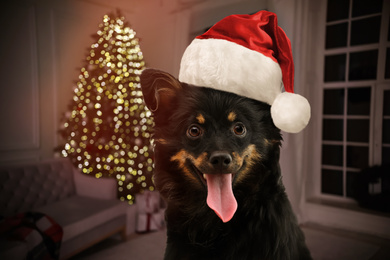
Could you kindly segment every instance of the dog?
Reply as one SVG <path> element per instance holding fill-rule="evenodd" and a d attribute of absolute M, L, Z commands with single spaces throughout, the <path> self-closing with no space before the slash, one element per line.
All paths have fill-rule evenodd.
<path fill-rule="evenodd" d="M 153 113 L 155 124 L 154 138 L 155 142 L 155 166 L 154 181 L 156 188 L 166 202 L 167 242 L 164 259 L 168 260 L 247 259 L 311 259 L 310 253 L 305 243 L 304 235 L 297 223 L 283 185 L 279 163 L 280 147 L 282 139 L 280 131 L 273 123 L 268 104 L 228 92 L 182 83 L 168 73 L 153 69 L 146 69 L 141 73 L 140 82 L 146 105 Z"/>

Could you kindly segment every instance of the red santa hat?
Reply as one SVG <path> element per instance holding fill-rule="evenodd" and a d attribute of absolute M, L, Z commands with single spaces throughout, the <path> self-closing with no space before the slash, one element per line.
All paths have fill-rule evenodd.
<path fill-rule="evenodd" d="M 271 113 L 274 124 L 280 129 L 286 132 L 293 133 L 299 132 L 308 124 L 310 117 L 310 105 L 304 97 L 294 93 L 294 67 L 290 41 L 284 32 L 277 24 L 277 16 L 273 13 L 266 11 L 261 11 L 252 15 L 231 15 L 218 22 L 205 33 L 195 38 L 184 52 L 180 65 L 179 80 L 186 83 L 230 92 L 267 103 L 271 106 Z M 281 92 L 284 86 L 285 92 Z"/>

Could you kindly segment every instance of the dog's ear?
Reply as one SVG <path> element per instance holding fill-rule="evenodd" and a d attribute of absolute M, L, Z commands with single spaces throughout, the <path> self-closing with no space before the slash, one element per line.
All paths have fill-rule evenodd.
<path fill-rule="evenodd" d="M 141 86 L 144 98 L 147 106 L 152 112 L 156 112 L 160 108 L 167 108 L 172 106 L 172 102 L 174 101 L 178 91 L 182 89 L 181 83 L 174 77 L 168 73 L 159 70 L 151 69 L 145 69 L 142 73 L 140 78 Z"/>

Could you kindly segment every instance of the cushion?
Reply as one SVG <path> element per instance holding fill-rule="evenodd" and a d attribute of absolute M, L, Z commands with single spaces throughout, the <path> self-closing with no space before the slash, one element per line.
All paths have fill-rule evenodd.
<path fill-rule="evenodd" d="M 67 159 L 62 160 L 55 160 L 39 163 L 4 167 L 0 168 L 0 215 L 7 216 L 11 216 L 17 213 L 29 211 L 35 208 L 43 206 L 71 196 L 75 194 L 75 189 L 72 164 Z"/>
<path fill-rule="evenodd" d="M 126 215 L 127 203 L 116 200 L 105 200 L 79 196 L 75 195 L 52 204 L 35 209 L 35 211 L 44 213 L 55 219 L 62 227 L 64 232 L 63 241 L 65 241 L 83 233 L 121 215 Z"/>

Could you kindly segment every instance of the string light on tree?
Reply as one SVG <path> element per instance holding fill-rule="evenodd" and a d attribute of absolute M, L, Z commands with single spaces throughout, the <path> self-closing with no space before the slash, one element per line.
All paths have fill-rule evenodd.
<path fill-rule="evenodd" d="M 94 37 L 96 41 L 92 44 L 74 89 L 74 94 L 69 107 L 70 111 L 65 114 L 64 123 L 59 131 L 66 141 L 62 151 L 62 156 L 71 158 L 72 162 L 85 174 L 92 175 L 97 178 L 106 177 L 113 177 L 117 179 L 118 185 L 118 195 L 121 200 L 128 200 L 132 205 L 136 194 L 145 190 L 154 190 L 152 179 L 153 164 L 152 155 L 152 143 L 151 134 L 154 123 L 150 112 L 145 105 L 143 100 L 139 77 L 145 65 L 136 32 L 127 25 L 123 17 L 118 15 L 105 15 L 99 29 Z"/>

